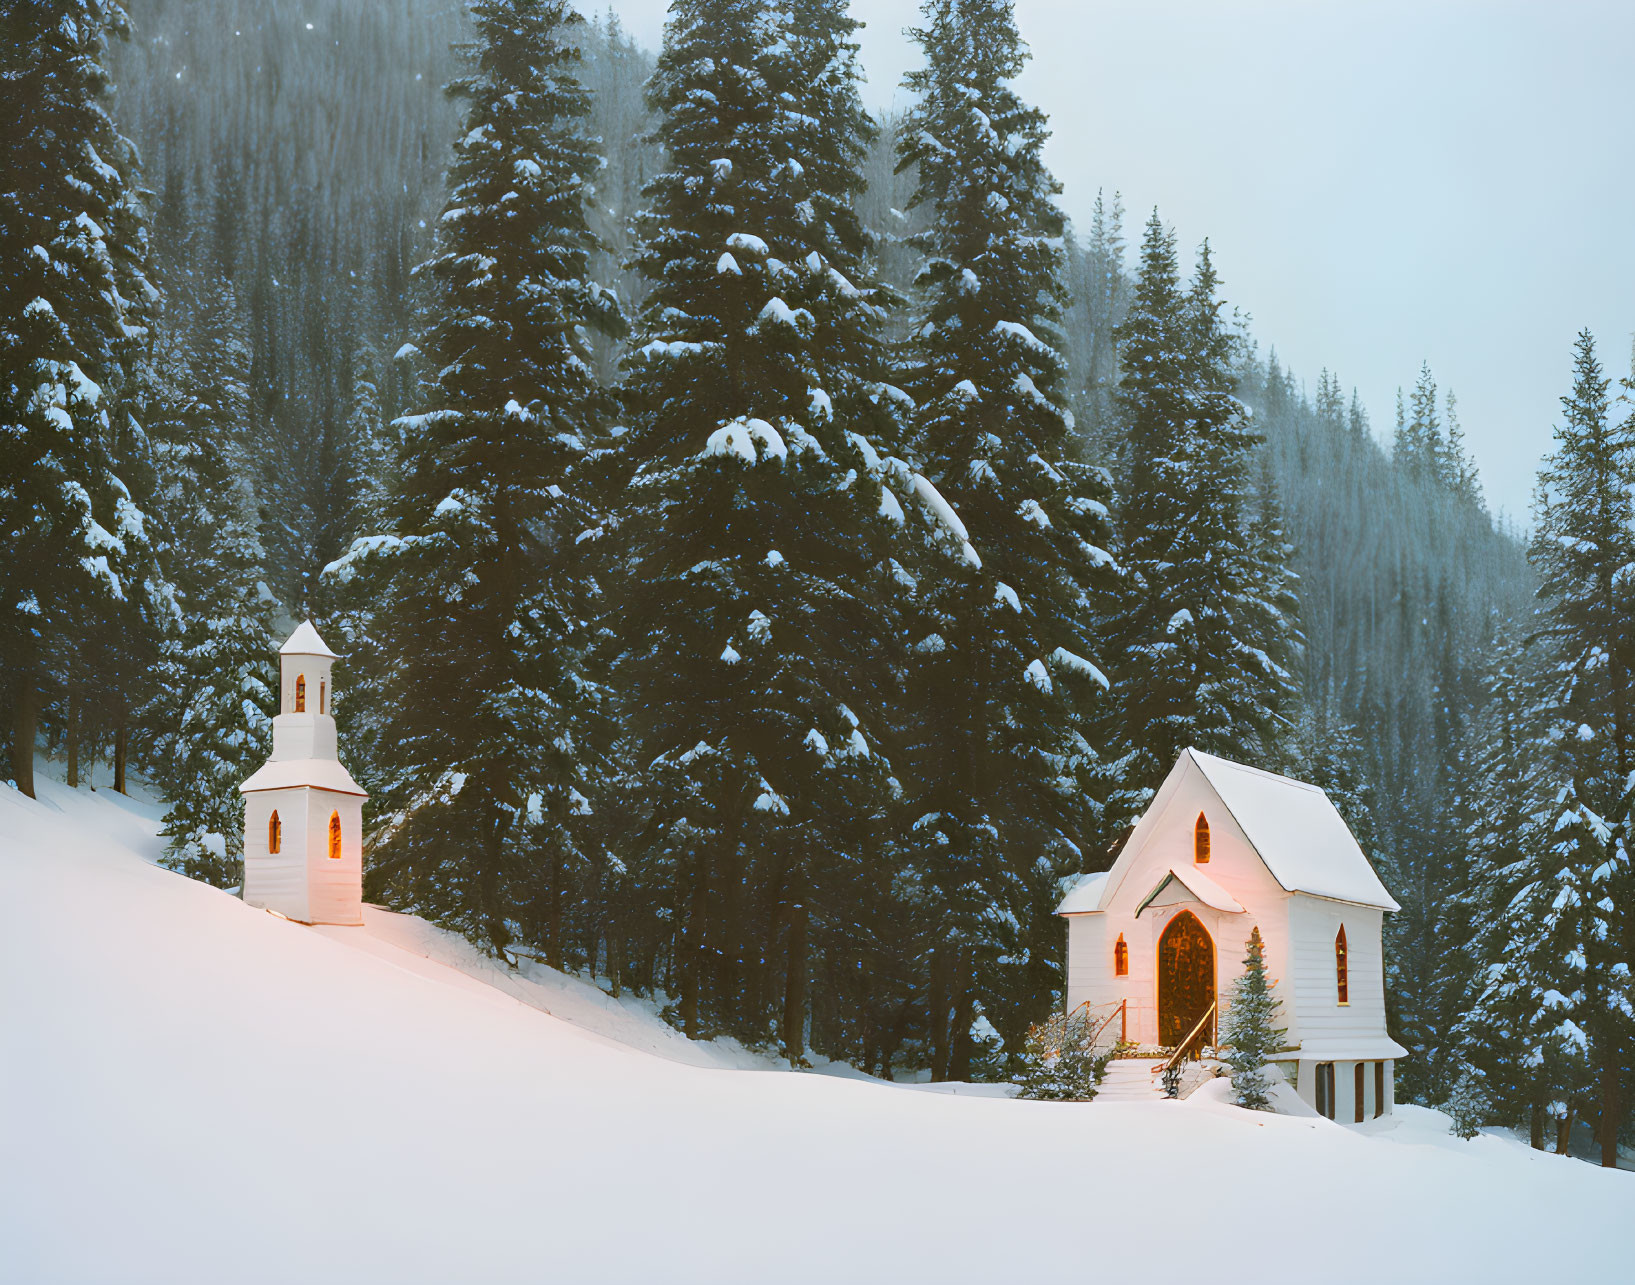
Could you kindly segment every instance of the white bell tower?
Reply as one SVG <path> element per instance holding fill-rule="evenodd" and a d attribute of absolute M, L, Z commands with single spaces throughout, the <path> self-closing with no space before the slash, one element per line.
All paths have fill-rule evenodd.
<path fill-rule="evenodd" d="M 362 925 L 361 868 L 362 805 L 366 795 L 339 761 L 333 702 L 332 664 L 336 658 L 309 622 L 303 622 L 280 650 L 280 711 L 273 722 L 273 748 L 270 760 L 239 788 L 245 798 L 244 901 L 307 924 Z"/>

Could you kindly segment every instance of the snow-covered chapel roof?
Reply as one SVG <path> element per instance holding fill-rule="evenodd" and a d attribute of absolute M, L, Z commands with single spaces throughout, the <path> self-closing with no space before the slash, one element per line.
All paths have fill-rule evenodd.
<path fill-rule="evenodd" d="M 1401 909 L 1387 891 L 1336 808 L 1320 787 L 1188 748 L 1183 757 L 1191 756 L 1278 882 L 1288 892 L 1298 892 L 1395 911 Z"/>
<path fill-rule="evenodd" d="M 318 634 L 311 621 L 303 621 L 280 649 L 280 655 L 312 655 L 334 659 L 338 659 L 338 655 L 329 649 Z"/>
<path fill-rule="evenodd" d="M 1113 895 L 1183 779 L 1196 771 L 1219 799 L 1278 884 L 1286 891 L 1395 911 L 1401 909 L 1382 884 L 1339 812 L 1319 787 L 1189 748 L 1184 751 L 1128 840 L 1110 872 L 1085 877 L 1070 890 L 1056 911 L 1064 915 L 1101 910 Z M 1194 887 L 1193 893 L 1209 905 L 1217 902 Z M 1186 884 L 1190 880 L 1171 871 L 1152 895 L 1173 875 Z M 1188 871 L 1186 875 L 1207 878 L 1199 872 Z"/>

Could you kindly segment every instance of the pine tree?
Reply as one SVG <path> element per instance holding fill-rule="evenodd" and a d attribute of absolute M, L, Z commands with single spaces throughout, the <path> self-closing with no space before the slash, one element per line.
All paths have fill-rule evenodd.
<path fill-rule="evenodd" d="M 1190 290 L 1181 288 L 1173 238 L 1155 213 L 1147 225 L 1134 301 L 1123 331 L 1123 398 L 1131 443 L 1131 465 L 1119 521 L 1127 537 L 1122 556 L 1131 578 L 1118 624 L 1122 655 L 1118 676 L 1131 751 L 1126 806 L 1133 815 L 1188 745 L 1242 759 L 1279 761 L 1293 680 L 1289 668 L 1300 642 L 1273 496 L 1263 495 L 1261 515 L 1254 512 L 1254 454 L 1259 438 L 1251 429 L 1248 409 L 1234 396 L 1230 363 L 1233 339 L 1220 317 L 1217 283 L 1206 242 Z"/>
<path fill-rule="evenodd" d="M 1556 892 L 1547 902 L 1548 937 L 1576 978 L 1573 1017 L 1588 1038 L 1588 1054 L 1599 1081 L 1599 1128 L 1604 1165 L 1616 1165 L 1616 1136 L 1625 1116 L 1620 1084 L 1635 1006 L 1628 908 L 1635 903 L 1635 876 L 1630 857 L 1631 773 L 1635 768 L 1635 606 L 1628 569 L 1635 564 L 1635 418 L 1615 425 L 1592 335 L 1586 329 L 1575 342 L 1574 383 L 1556 433 L 1556 446 L 1542 472 L 1531 558 L 1539 573 L 1540 632 L 1554 659 L 1549 696 L 1554 778 L 1558 785 L 1546 865 Z"/>
<path fill-rule="evenodd" d="M 172 290 L 172 307 L 187 307 L 197 321 L 187 339 L 170 326 L 156 361 L 160 391 L 153 428 L 160 485 L 154 500 L 159 553 L 174 580 L 178 626 L 164 640 L 158 668 L 159 689 L 142 713 L 150 775 L 169 805 L 162 832 L 168 839 L 165 864 L 192 877 L 230 888 L 242 878 L 242 804 L 237 788 L 264 759 L 277 700 L 276 649 L 273 621 L 276 604 L 263 579 L 263 555 L 237 448 L 248 414 L 246 347 L 233 313 L 230 286 L 215 284 L 200 291 Z"/>
<path fill-rule="evenodd" d="M 1437 409 L 1437 388 L 1428 363 L 1422 363 L 1420 375 L 1409 400 L 1409 417 L 1406 427 L 1408 450 L 1406 462 L 1415 477 L 1446 483 L 1446 450 Z"/>
<path fill-rule="evenodd" d="M 1231 1081 L 1237 1104 L 1250 1110 L 1269 1110 L 1271 1085 L 1264 1070 L 1270 1055 L 1281 1048 L 1285 1029 L 1273 1026 L 1281 1007 L 1281 1000 L 1273 994 L 1273 984 L 1266 975 L 1263 940 L 1257 925 L 1248 939 L 1243 974 L 1234 982 L 1233 996 L 1222 1031 L 1222 1039 L 1229 1049 L 1226 1060 L 1231 1069 Z"/>
<path fill-rule="evenodd" d="M 1541 798 L 1543 745 L 1538 706 L 1539 689 L 1536 659 L 1526 652 L 1518 627 L 1505 621 L 1497 629 L 1478 716 L 1472 818 L 1467 837 L 1468 887 L 1464 917 L 1472 926 L 1470 958 L 1474 971 L 1462 1005 L 1466 1013 L 1450 1033 L 1459 1078 L 1475 1075 L 1488 1116 L 1505 1123 L 1530 1122 L 1539 1147 L 1545 1109 L 1559 1091 L 1545 1069 L 1562 1059 L 1551 1055 L 1549 1011 L 1562 982 L 1572 985 L 1549 955 L 1534 955 L 1539 944 L 1530 915 L 1539 888 L 1546 888 L 1547 800 Z"/>
<path fill-rule="evenodd" d="M 1103 194 L 1099 189 L 1093 209 L 1087 253 L 1087 278 L 1084 283 L 1086 311 L 1091 333 L 1091 344 L 1084 397 L 1090 421 L 1084 435 L 1094 443 L 1103 443 L 1104 454 L 1116 447 L 1114 413 L 1118 373 L 1117 327 L 1122 323 L 1129 289 L 1125 265 L 1124 212 L 1121 194 L 1115 191 L 1109 204 Z"/>
<path fill-rule="evenodd" d="M 913 204 L 930 222 L 910 242 L 927 257 L 917 283 L 917 325 L 906 361 L 917 407 L 910 451 L 923 472 L 915 483 L 947 511 L 952 556 L 928 567 L 917 599 L 909 680 L 914 860 L 933 900 L 923 909 L 935 943 L 931 957 L 933 1075 L 965 1078 L 978 1004 L 1013 1046 L 1058 978 L 1049 962 L 1057 929 L 1049 916 L 1056 883 L 1104 833 L 1105 716 L 1094 618 L 1113 578 L 1105 473 L 1072 461 L 1059 330 L 1063 219 L 1053 200 L 1059 188 L 1041 159 L 1047 121 L 1011 87 L 1027 57 L 1008 0 L 928 0 L 917 36 L 927 63 L 907 78 L 918 99 L 901 137 L 898 166 L 917 171 Z"/>
<path fill-rule="evenodd" d="M 1457 399 L 1450 389 L 1445 399 L 1447 430 L 1445 455 L 1446 465 L 1446 485 L 1462 500 L 1479 509 L 1486 509 L 1475 464 L 1466 447 L 1464 433 L 1457 411 Z"/>
<path fill-rule="evenodd" d="M 899 669 L 892 603 L 910 581 L 896 553 L 908 515 L 896 493 L 907 473 L 870 441 L 890 447 L 900 394 L 878 383 L 876 331 L 882 299 L 862 271 L 863 235 L 850 206 L 867 123 L 857 98 L 854 24 L 837 0 L 812 0 L 784 9 L 759 0 L 688 0 L 672 7 L 649 96 L 667 163 L 647 188 L 636 263 L 650 285 L 627 363 L 629 430 L 617 439 L 614 475 L 619 491 L 612 592 L 618 653 L 615 671 L 644 820 L 631 845 L 646 881 L 664 889 L 681 1023 L 690 1035 L 723 1027 L 759 1040 L 775 1025 L 791 1062 L 803 1060 L 810 944 L 865 874 L 859 831 L 878 827 L 890 800 L 887 715 Z"/>
<path fill-rule="evenodd" d="M 433 283 L 432 322 L 420 345 L 438 373 L 422 393 L 422 411 L 399 422 L 403 445 L 383 533 L 361 539 L 329 573 L 343 591 L 374 598 L 377 609 L 349 650 L 365 681 L 355 694 L 382 710 L 373 748 L 377 826 L 371 845 L 373 894 L 446 920 L 496 952 L 506 951 L 519 931 L 557 963 L 564 887 L 582 860 L 577 827 L 590 805 L 581 718 L 592 699 L 581 678 L 589 595 L 576 550 L 586 516 L 571 475 L 607 404 L 592 375 L 587 333 L 619 324 L 611 298 L 585 277 L 593 241 L 584 212 L 599 156 L 579 127 L 589 106 L 576 76 L 578 17 L 563 0 L 478 0 L 466 71 L 448 90 L 467 106 L 433 258 L 421 269 Z"/>
<path fill-rule="evenodd" d="M 105 710 L 116 742 L 117 784 L 122 789 L 128 712 L 151 669 L 151 650 L 168 592 L 155 567 L 141 504 L 151 479 L 145 436 L 131 409 L 140 403 L 140 366 L 149 337 L 149 313 L 159 296 L 145 277 L 146 237 L 134 149 L 117 131 L 105 108 L 108 80 L 103 64 L 108 37 L 127 33 L 123 8 L 105 0 L 36 0 L 10 6 L 0 17 L 0 57 L 14 112 L 0 157 L 0 314 L 11 320 L 0 331 L 0 540 L 9 555 L 0 562 L 0 666 L 7 674 L 11 769 L 20 789 L 32 794 L 34 738 L 42 700 L 68 692 L 66 731 L 75 736 L 78 709 L 89 703 Z"/>

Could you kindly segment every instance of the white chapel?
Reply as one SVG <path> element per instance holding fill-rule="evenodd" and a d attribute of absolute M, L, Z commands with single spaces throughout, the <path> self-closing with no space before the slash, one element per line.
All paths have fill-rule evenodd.
<path fill-rule="evenodd" d="M 1117 1013 L 1129 1042 L 1175 1048 L 1202 1025 L 1202 1042 L 1213 1045 L 1255 926 L 1264 938 L 1267 971 L 1282 1006 L 1276 1023 L 1286 1029 L 1284 1050 L 1275 1055 L 1301 1098 L 1328 1118 L 1357 1123 L 1391 1111 L 1395 1060 L 1407 1054 L 1386 1030 L 1382 940 L 1383 915 L 1399 910 L 1327 795 L 1314 786 L 1191 749 L 1184 751 L 1107 871 L 1080 878 L 1057 909 L 1068 925 L 1067 1005 Z"/>
<path fill-rule="evenodd" d="M 366 795 L 339 761 L 332 670 L 336 657 L 309 621 L 301 624 L 280 650 L 280 711 L 273 721 L 273 747 L 270 759 L 239 788 L 245 799 L 244 901 L 300 922 L 356 926 L 362 924 L 362 806 Z"/>

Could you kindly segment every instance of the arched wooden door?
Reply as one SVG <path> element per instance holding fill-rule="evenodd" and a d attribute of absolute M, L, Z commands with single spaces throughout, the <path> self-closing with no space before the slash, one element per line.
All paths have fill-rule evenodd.
<path fill-rule="evenodd" d="M 1215 966 L 1213 942 L 1207 931 L 1193 913 L 1183 911 L 1163 930 L 1158 949 L 1158 999 L 1159 1043 L 1172 1048 L 1187 1036 L 1215 1000 Z"/>

